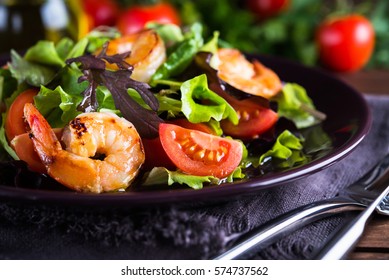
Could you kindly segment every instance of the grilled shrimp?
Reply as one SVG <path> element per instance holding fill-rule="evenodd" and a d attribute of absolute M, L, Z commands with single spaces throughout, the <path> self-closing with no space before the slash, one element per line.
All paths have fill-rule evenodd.
<path fill-rule="evenodd" d="M 264 97 L 268 99 L 277 94 L 283 86 L 278 76 L 275 72 L 261 64 L 259 61 L 255 60 L 251 64 L 239 50 L 235 49 L 222 48 L 217 51 L 216 68 L 217 69 L 219 78 L 236 88 L 250 94 Z"/>
<path fill-rule="evenodd" d="M 130 55 L 125 61 L 135 67 L 131 77 L 135 80 L 143 82 L 148 82 L 157 69 L 166 59 L 166 50 L 163 39 L 153 30 L 146 29 L 134 34 L 127 35 L 110 41 L 106 54 L 110 55 L 119 54 L 131 51 Z M 108 68 L 116 70 L 118 66 L 112 65 L 107 65 Z"/>
<path fill-rule="evenodd" d="M 97 193 L 113 191 L 127 188 L 137 175 L 145 157 L 141 140 L 134 126 L 126 120 L 110 113 L 83 113 L 69 123 L 64 129 L 62 139 L 67 149 L 63 149 L 60 142 L 45 119 L 31 103 L 27 103 L 24 108 L 24 116 L 31 129 L 30 135 L 36 151 L 51 177 L 71 189 L 81 192 L 90 192 Z"/>

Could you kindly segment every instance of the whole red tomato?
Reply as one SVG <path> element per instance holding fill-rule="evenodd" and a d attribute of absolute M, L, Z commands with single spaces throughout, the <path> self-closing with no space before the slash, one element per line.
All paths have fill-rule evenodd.
<path fill-rule="evenodd" d="M 119 8 L 117 2 L 114 0 L 82 0 L 83 7 L 85 12 L 90 18 L 92 22 L 91 23 L 92 27 L 96 27 L 101 25 L 114 26 L 119 15 Z"/>
<path fill-rule="evenodd" d="M 340 17 L 325 20 L 319 27 L 317 31 L 316 41 L 319 49 L 319 56 L 322 63 L 330 69 L 341 72 L 352 72 L 361 69 L 369 60 L 374 49 L 375 39 L 375 33 L 372 25 L 368 19 L 360 15 L 348 15 Z"/>
<path fill-rule="evenodd" d="M 246 0 L 246 4 L 249 9 L 259 18 L 263 18 L 262 19 L 274 16 L 285 10 L 289 5 L 289 0 Z"/>
<path fill-rule="evenodd" d="M 179 25 L 181 21 L 178 13 L 176 9 L 171 4 L 162 2 L 157 4 L 151 5 L 138 5 L 132 6 L 126 9 L 120 16 L 117 23 L 117 26 L 120 32 L 124 35 L 133 33 L 143 29 L 146 23 L 153 21 L 160 23 L 170 23 Z"/>

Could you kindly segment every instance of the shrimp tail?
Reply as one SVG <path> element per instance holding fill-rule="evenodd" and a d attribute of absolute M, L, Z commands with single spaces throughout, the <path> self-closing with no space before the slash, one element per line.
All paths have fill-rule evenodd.
<path fill-rule="evenodd" d="M 34 148 L 45 167 L 49 175 L 62 184 L 77 191 L 97 192 L 97 193 L 101 192 L 101 188 L 99 186 L 98 178 L 96 175 L 96 164 L 88 165 L 79 157 L 68 153 L 63 150 L 60 142 L 50 125 L 33 104 L 27 102 L 24 107 L 24 116 L 26 121 L 30 128 L 29 136 L 34 145 Z M 72 176 L 76 169 L 78 172 L 78 176 Z"/>
<path fill-rule="evenodd" d="M 35 149 L 40 158 L 42 162 L 45 166 L 50 165 L 56 153 L 62 150 L 61 145 L 56 135 L 49 124 L 34 105 L 30 103 L 26 103 L 24 107 L 24 116 L 26 121 L 30 128 L 29 137 L 33 141 Z"/>

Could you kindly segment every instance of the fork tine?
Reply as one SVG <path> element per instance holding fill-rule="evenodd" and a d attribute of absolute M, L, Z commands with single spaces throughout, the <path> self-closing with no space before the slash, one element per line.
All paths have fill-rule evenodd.
<path fill-rule="evenodd" d="M 388 215 L 389 217 L 389 195 L 387 195 L 382 201 L 379 205 L 376 210 L 377 212 L 384 215 Z"/>

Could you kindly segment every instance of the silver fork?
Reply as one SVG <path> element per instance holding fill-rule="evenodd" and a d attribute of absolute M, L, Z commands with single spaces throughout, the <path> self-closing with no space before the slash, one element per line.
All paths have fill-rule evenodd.
<path fill-rule="evenodd" d="M 296 230 L 308 224 L 328 216 L 338 213 L 356 210 L 360 211 L 366 208 L 370 203 L 374 201 L 377 197 L 387 186 L 389 182 L 389 154 L 387 154 L 380 162 L 363 176 L 363 177 L 340 192 L 336 197 L 315 202 L 295 209 L 280 216 L 249 232 L 236 240 L 235 245 L 231 248 L 213 259 L 221 259 L 225 260 L 232 259 L 241 259 L 248 258 L 256 252 L 267 247 L 279 239 Z M 389 195 L 376 208 L 376 212 L 385 215 L 389 215 Z"/>

